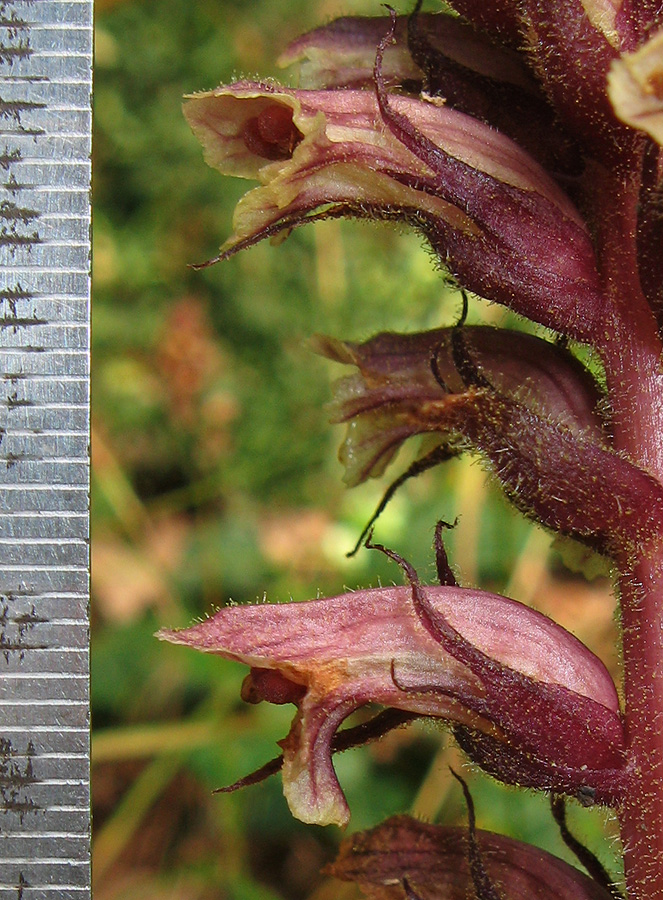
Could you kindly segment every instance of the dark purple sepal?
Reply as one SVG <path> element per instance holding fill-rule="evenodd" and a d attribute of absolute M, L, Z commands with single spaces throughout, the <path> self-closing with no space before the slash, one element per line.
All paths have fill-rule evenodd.
<path fill-rule="evenodd" d="M 360 344 L 321 337 L 314 338 L 313 347 L 328 358 L 358 367 L 360 376 L 351 376 L 353 383 L 348 400 L 337 399 L 333 405 L 337 421 L 344 421 L 360 412 L 387 402 L 393 404 L 403 401 L 425 402 L 440 399 L 440 385 L 431 369 L 431 359 L 435 358 L 437 376 L 443 380 L 451 392 L 460 393 L 467 387 L 459 373 L 454 345 L 460 338 L 470 355 L 474 370 L 480 372 L 494 389 L 523 403 L 534 411 L 562 422 L 574 431 L 589 431 L 598 438 L 605 433 L 603 423 L 597 409 L 602 399 L 602 394 L 594 378 L 582 364 L 564 347 L 527 333 L 487 326 L 462 326 L 441 328 L 407 334 L 383 332 Z"/>
<path fill-rule="evenodd" d="M 441 609 L 433 607 L 410 566 L 390 552 L 385 551 L 403 566 L 411 582 L 414 607 L 425 628 L 447 653 L 466 667 L 480 682 L 483 690 L 479 696 L 447 690 L 448 695 L 456 697 L 466 706 L 498 728 L 498 736 L 492 739 L 502 744 L 504 756 L 508 757 L 514 749 L 516 762 L 522 758 L 530 762 L 529 769 L 536 773 L 536 763 L 540 765 L 539 777 L 554 780 L 557 767 L 575 790 L 586 784 L 588 775 L 623 771 L 625 762 L 625 736 L 621 715 L 616 709 L 558 683 L 532 677 L 488 655 L 466 638 L 454 627 Z M 411 685 L 407 691 L 424 693 L 438 690 L 432 685 Z M 553 783 L 553 790 L 560 792 L 565 790 L 565 780 Z M 619 798 L 605 793 L 604 802 L 618 803 Z"/>
<path fill-rule="evenodd" d="M 596 804 L 614 807 L 619 806 L 632 784 L 632 775 L 623 764 L 614 768 L 594 769 L 588 766 L 577 768 L 551 763 L 530 753 L 524 752 L 513 746 L 507 746 L 491 736 L 458 724 L 453 727 L 454 736 L 459 745 L 472 761 L 488 774 L 505 783 L 572 797 L 586 807 Z"/>
<path fill-rule="evenodd" d="M 580 0 L 560 0 L 554 3 L 542 3 L 538 0 L 523 0 L 526 48 L 533 68 L 564 125 L 582 144 L 587 155 L 608 164 L 613 163 L 633 146 L 633 132 L 616 118 L 606 92 L 607 74 L 611 64 L 619 55 L 619 38 L 615 23 L 600 25 L 603 7 L 592 23 L 586 7 L 593 6 Z"/>
<path fill-rule="evenodd" d="M 533 215 L 524 213 L 521 219 L 513 206 L 511 222 L 515 230 L 513 235 L 501 235 L 498 217 L 492 225 L 471 238 L 449 228 L 442 221 L 424 220 L 421 226 L 432 247 L 459 284 L 480 296 L 508 307 L 522 316 L 577 340 L 591 344 L 595 342 L 609 313 L 608 301 L 600 287 L 588 254 L 582 259 L 568 257 L 570 271 L 564 272 L 537 255 L 537 248 L 546 242 Z M 528 246 L 515 250 L 508 238 L 518 234 L 518 221 L 523 229 L 520 236 Z M 565 238 L 558 234 L 551 240 L 550 251 L 557 245 L 559 253 Z M 574 236 L 568 232 L 569 247 L 574 245 Z M 486 198 L 486 207 L 490 209 L 491 199 L 489 194 Z"/>
<path fill-rule="evenodd" d="M 520 510 L 558 533 L 582 539 L 603 553 L 632 553 L 663 532 L 663 484 L 611 448 L 609 432 L 603 428 L 596 409 L 600 394 L 589 373 L 564 349 L 528 335 L 485 328 L 444 329 L 417 335 L 381 335 L 361 345 L 322 340 L 317 349 L 334 359 L 358 366 L 359 374 L 337 381 L 331 420 L 350 423 L 341 453 L 350 485 L 382 472 L 406 436 L 436 432 L 444 442 L 468 441 L 487 457 L 507 494 Z M 437 372 L 437 382 L 430 367 L 433 356 Z"/>
<path fill-rule="evenodd" d="M 649 543 L 663 534 L 663 485 L 640 467 L 587 434 L 576 433 L 510 399 L 482 389 L 466 399 L 464 411 L 459 411 L 457 426 L 491 462 L 495 473 L 513 503 L 523 512 L 556 532 L 585 540 L 596 549 L 607 554 L 643 552 Z"/>
<path fill-rule="evenodd" d="M 446 900 L 464 900 L 475 894 L 468 849 L 468 829 L 427 824 L 407 816 L 394 816 L 372 830 L 352 835 L 342 843 L 338 859 L 325 869 L 327 873 L 344 881 L 357 882 L 372 900 L 400 900 L 404 897 L 403 882 L 407 884 L 414 896 L 425 898 L 442 897 Z M 605 888 L 575 868 L 542 850 L 505 836 L 479 830 L 475 833 L 477 849 L 491 882 L 506 900 L 592 900 L 610 900 L 611 895 Z"/>
<path fill-rule="evenodd" d="M 507 305 L 536 322 L 581 340 L 591 342 L 606 313 L 607 300 L 600 283 L 593 246 L 585 224 L 567 196 L 553 187 L 548 174 L 531 160 L 530 171 L 539 182 L 539 190 L 524 189 L 514 181 L 509 183 L 454 156 L 427 135 L 404 110 L 397 109 L 388 94 L 382 73 L 383 56 L 390 41 L 389 34 L 379 46 L 375 66 L 376 97 L 384 124 L 398 141 L 433 174 L 393 173 L 400 182 L 425 194 L 437 197 L 465 211 L 475 225 L 473 232 L 450 229 L 447 222 L 423 214 L 430 227 L 424 229 L 432 245 L 461 284 L 489 299 Z"/>

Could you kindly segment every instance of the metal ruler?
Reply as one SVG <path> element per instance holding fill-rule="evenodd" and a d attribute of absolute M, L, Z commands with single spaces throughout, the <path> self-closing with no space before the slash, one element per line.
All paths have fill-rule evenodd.
<path fill-rule="evenodd" d="M 92 0 L 0 0 L 0 900 L 83 900 L 90 897 L 88 575 L 90 192 L 92 53 Z"/>

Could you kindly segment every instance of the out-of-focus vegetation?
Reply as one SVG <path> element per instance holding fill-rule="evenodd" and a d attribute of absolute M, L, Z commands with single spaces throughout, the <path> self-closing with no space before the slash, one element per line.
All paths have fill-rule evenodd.
<path fill-rule="evenodd" d="M 348 895 L 345 887 L 326 885 L 318 869 L 333 856 L 339 833 L 293 822 L 281 794 L 279 777 L 231 796 L 210 793 L 272 758 L 292 716 L 288 708 L 244 706 L 239 700 L 242 667 L 155 641 L 157 627 L 184 625 L 230 600 L 301 599 L 401 578 L 380 554 L 363 551 L 352 561 L 345 558 L 388 481 L 345 491 L 335 449 L 343 434 L 325 422 L 330 380 L 341 372 L 309 351 L 304 341 L 315 331 L 360 340 L 380 330 L 417 330 L 455 321 L 460 306 L 416 236 L 376 225 L 331 222 L 295 233 L 279 248 L 262 245 L 223 265 L 197 273 L 186 266 L 214 255 L 230 226 L 232 207 L 247 185 L 225 181 L 208 168 L 180 113 L 181 96 L 242 74 L 276 75 L 273 59 L 300 32 L 344 12 L 382 13 L 374 0 L 97 0 L 94 283 L 93 682 L 96 899 L 261 900 Z M 490 587 L 536 604 L 568 625 L 604 657 L 611 658 L 611 603 L 608 584 L 575 581 L 550 564 L 549 539 L 509 511 L 476 462 L 462 459 L 404 486 L 379 522 L 377 536 L 413 562 L 424 578 L 433 578 L 431 537 L 436 518 L 460 519 L 447 542 L 462 581 Z M 463 766 L 441 730 L 418 726 L 336 760 L 353 813 L 352 828 L 366 827 L 395 812 L 413 810 L 431 819 L 463 823 L 466 813 L 447 765 Z M 564 855 L 545 800 L 500 787 L 468 769 L 480 825 L 520 836 Z M 580 832 L 595 844 L 603 815 L 572 811 Z M 472 318 L 497 321 L 501 312 L 473 304 Z"/>

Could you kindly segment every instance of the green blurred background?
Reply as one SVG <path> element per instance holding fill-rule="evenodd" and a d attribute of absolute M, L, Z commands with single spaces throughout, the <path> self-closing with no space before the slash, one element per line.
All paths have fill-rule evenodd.
<path fill-rule="evenodd" d="M 242 75 L 280 75 L 273 62 L 290 38 L 340 14 L 382 12 L 374 0 L 97 0 L 96 69 L 93 439 L 93 750 L 95 899 L 144 898 L 179 900 L 351 897 L 352 891 L 317 874 L 341 839 L 338 830 L 304 826 L 290 818 L 278 778 L 231 796 L 211 794 L 274 756 L 291 718 L 290 708 L 246 707 L 239 699 L 242 667 L 154 640 L 157 627 L 185 625 L 228 601 L 303 599 L 401 578 L 381 555 L 364 551 L 351 561 L 344 558 L 385 488 L 417 451 L 407 449 L 383 481 L 346 491 L 336 453 L 343 429 L 328 426 L 324 407 L 340 368 L 311 354 L 305 339 L 317 332 L 358 340 L 381 330 L 418 330 L 454 322 L 460 307 L 418 237 L 383 225 L 330 222 L 294 233 L 281 247 L 262 245 L 220 266 L 196 273 L 187 264 L 212 257 L 230 229 L 232 207 L 247 185 L 223 179 L 207 167 L 181 115 L 181 96 Z M 510 512 L 475 460 L 463 459 L 421 477 L 402 488 L 379 522 L 376 536 L 414 563 L 423 577 L 433 581 L 431 542 L 436 518 L 460 519 L 447 544 L 463 583 L 482 585 L 533 603 L 567 624 L 615 667 L 611 590 L 604 579 L 589 584 L 564 572 L 547 536 Z M 464 823 L 467 814 L 447 766 L 464 767 L 442 729 L 419 725 L 336 759 L 353 814 L 351 830 L 367 827 L 396 812 L 413 811 L 431 820 Z M 465 766 L 481 826 L 519 836 L 566 856 L 543 798 L 507 789 Z M 604 815 L 573 809 L 575 827 L 612 867 L 613 844 L 601 844 Z M 470 320 L 500 322 L 502 311 L 473 302 Z"/>

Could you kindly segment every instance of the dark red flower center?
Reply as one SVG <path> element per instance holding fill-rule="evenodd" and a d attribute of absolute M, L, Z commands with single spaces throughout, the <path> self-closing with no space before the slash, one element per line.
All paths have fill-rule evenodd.
<path fill-rule="evenodd" d="M 297 145 L 304 137 L 294 124 L 292 109 L 279 105 L 270 105 L 264 109 L 256 116 L 247 120 L 244 126 L 243 137 L 245 145 L 250 152 L 268 160 L 284 160 L 289 158 Z"/>

